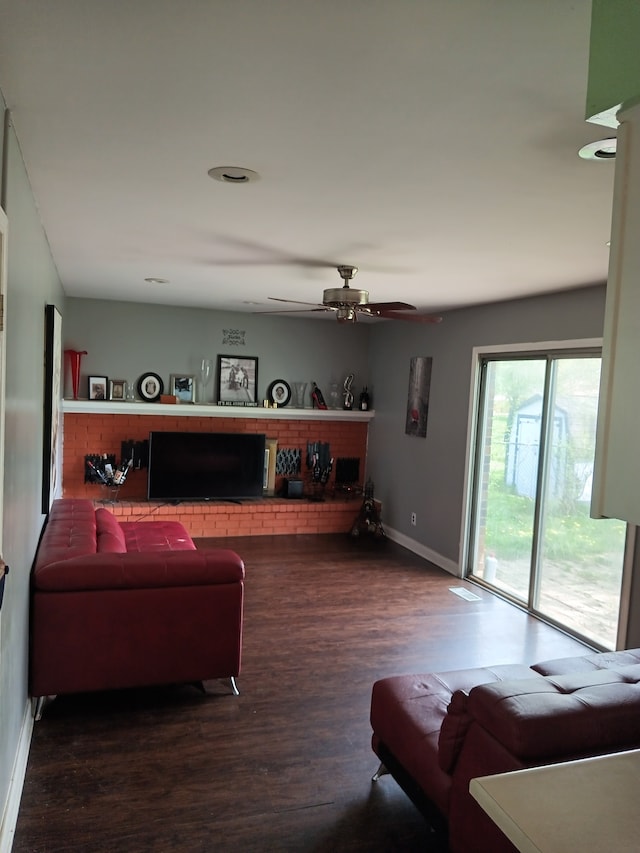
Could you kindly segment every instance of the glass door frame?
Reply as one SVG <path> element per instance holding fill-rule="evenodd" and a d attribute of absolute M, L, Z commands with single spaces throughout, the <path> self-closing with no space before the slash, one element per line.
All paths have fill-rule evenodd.
<path fill-rule="evenodd" d="M 528 358 L 546 360 L 546 376 L 548 380 L 553 355 L 566 358 L 588 355 L 602 357 L 602 338 L 582 339 L 473 347 L 472 356 L 465 469 L 465 478 L 460 543 L 460 564 L 462 577 L 487 589 L 560 629 L 577 636 L 567 628 L 528 605 L 536 601 L 536 573 L 532 572 L 529 579 L 528 601 L 524 601 L 488 583 L 473 573 L 473 547 L 472 536 L 474 528 L 474 497 L 480 475 L 480 467 L 475 464 L 481 450 L 482 436 L 480 427 L 484 420 L 484 407 L 482 375 L 483 366 L 488 359 L 493 361 Z M 616 648 L 625 648 L 631 597 L 631 583 L 635 552 L 635 528 L 627 525 L 622 574 L 619 609 Z M 533 549 L 537 551 L 541 534 L 540 521 L 543 503 L 540 497 L 546 479 L 542 464 L 538 469 L 537 482 L 539 497 L 536 501 Z M 549 440 L 550 428 L 548 406 L 546 399 L 541 418 L 540 452 L 546 460 L 545 447 Z M 597 647 L 591 639 L 581 637 L 587 644 Z"/>

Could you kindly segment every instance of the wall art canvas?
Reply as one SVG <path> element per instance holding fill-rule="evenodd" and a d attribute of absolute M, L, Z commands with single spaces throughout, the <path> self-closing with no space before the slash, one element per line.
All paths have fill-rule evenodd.
<path fill-rule="evenodd" d="M 410 361 L 409 382 L 405 430 L 406 434 L 419 437 L 426 437 L 432 366 L 433 359 L 429 357 L 412 357 Z"/>
<path fill-rule="evenodd" d="M 62 344 L 62 317 L 55 305 L 47 305 L 45 309 L 45 364 L 44 389 L 43 461 L 42 513 L 47 514 L 54 500 L 61 496 L 61 435 L 62 431 L 61 420 Z"/>

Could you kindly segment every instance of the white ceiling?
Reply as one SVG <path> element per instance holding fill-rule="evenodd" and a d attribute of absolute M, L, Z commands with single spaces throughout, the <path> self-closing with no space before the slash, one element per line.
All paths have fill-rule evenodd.
<path fill-rule="evenodd" d="M 0 0 L 0 87 L 9 109 L 60 277 L 67 295 L 247 311 L 278 309 L 268 296 L 319 302 L 324 288 L 341 286 L 335 265 L 345 262 L 361 268 L 354 285 L 369 290 L 372 301 L 405 300 L 428 312 L 599 283 L 606 279 L 614 163 L 579 159 L 578 148 L 614 132 L 585 122 L 591 3 L 587 0 L 116 0 Z M 214 166 L 242 166 L 259 172 L 260 181 L 240 186 L 210 180 L 206 172 Z M 170 284 L 148 284 L 145 277 L 169 279 Z"/>

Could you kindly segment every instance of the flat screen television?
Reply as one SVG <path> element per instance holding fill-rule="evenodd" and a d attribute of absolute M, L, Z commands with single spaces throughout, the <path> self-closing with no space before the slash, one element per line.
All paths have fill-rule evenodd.
<path fill-rule="evenodd" d="M 232 499 L 254 498 L 263 495 L 265 459 L 265 434 L 178 432 L 151 431 L 149 441 L 148 484 L 148 499 L 170 501 Z"/>

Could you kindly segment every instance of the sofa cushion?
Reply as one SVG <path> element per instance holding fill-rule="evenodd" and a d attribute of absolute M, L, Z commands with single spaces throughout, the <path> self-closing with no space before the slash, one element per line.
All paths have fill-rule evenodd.
<path fill-rule="evenodd" d="M 637 746 L 640 736 L 640 664 L 614 670 L 601 670 L 481 685 L 470 691 L 467 709 L 477 722 L 512 754 L 523 761 L 540 763 L 559 757 L 576 757 Z"/>
<path fill-rule="evenodd" d="M 468 712 L 468 692 L 460 690 L 453 694 L 441 727 L 438 740 L 438 762 L 442 770 L 448 773 L 452 772 L 463 744 L 469 726 L 472 719 Z"/>
<path fill-rule="evenodd" d="M 427 674 L 394 676 L 377 681 L 373 687 L 371 706 L 371 723 L 374 734 L 374 744 L 381 741 L 422 788 L 427 796 L 443 814 L 447 813 L 451 779 L 440 763 L 439 741 L 442 724 L 448 713 L 453 695 L 461 691 L 468 691 L 476 685 L 505 678 L 536 677 L 527 666 L 516 664 Z M 454 730 L 457 719 L 442 740 L 445 752 L 444 765 L 450 764 L 459 747 Z M 464 700 L 456 695 L 455 708 Z"/>
<path fill-rule="evenodd" d="M 184 526 L 180 522 L 160 521 L 142 521 L 140 522 L 120 522 L 120 527 L 124 535 L 127 552 L 157 552 L 195 550 L 196 546 Z"/>
<path fill-rule="evenodd" d="M 469 689 L 475 685 L 469 683 L 467 689 L 459 689 L 452 694 L 451 699 L 441 726 L 438 741 L 438 759 L 439 765 L 444 772 L 451 773 L 454 769 L 468 729 L 472 719 L 468 707 Z M 482 680 L 475 683 L 483 683 L 518 678 L 533 678 L 537 677 L 527 666 L 518 664 L 512 665 L 507 664 L 478 670 L 481 674 Z"/>
<path fill-rule="evenodd" d="M 96 517 L 96 544 L 98 553 L 125 553 L 127 550 L 124 534 L 120 525 L 111 512 L 104 508 L 98 508 L 95 513 Z"/>

